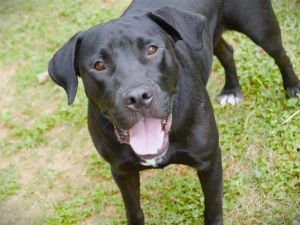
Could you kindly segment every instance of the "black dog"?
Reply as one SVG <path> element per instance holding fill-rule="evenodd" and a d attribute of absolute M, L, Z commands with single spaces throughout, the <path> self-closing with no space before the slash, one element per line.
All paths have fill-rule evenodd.
<path fill-rule="evenodd" d="M 232 55 L 232 49 L 221 36 L 224 29 L 232 29 L 245 33 L 268 52 L 276 61 L 282 73 L 285 88 L 289 96 L 296 96 L 300 91 L 300 83 L 281 44 L 280 30 L 270 2 L 266 0 L 154 0 L 135 0 L 120 18 L 76 34 L 55 54 L 49 64 L 49 73 L 54 81 L 67 91 L 69 105 L 74 101 L 78 82 L 77 75 L 82 78 L 89 102 L 88 109 L 88 123 L 90 134 L 97 149 L 104 159 L 110 163 L 113 177 L 120 188 L 126 209 L 128 224 L 144 224 L 144 218 L 139 199 L 139 171 L 149 168 L 162 168 L 172 163 L 188 165 L 196 169 L 201 183 L 205 198 L 205 210 L 204 214 L 205 224 L 223 224 L 222 213 L 222 175 L 221 156 L 218 141 L 218 134 L 211 105 L 205 87 L 211 71 L 213 54 L 218 57 L 226 71 L 226 83 L 221 93 L 225 101 L 236 103 L 241 95 Z"/>

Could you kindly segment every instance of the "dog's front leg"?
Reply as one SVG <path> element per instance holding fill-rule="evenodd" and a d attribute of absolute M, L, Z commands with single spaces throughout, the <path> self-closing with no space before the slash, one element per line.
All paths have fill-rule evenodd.
<path fill-rule="evenodd" d="M 199 177 L 202 188 L 204 195 L 205 206 L 204 217 L 205 225 L 223 225 L 222 199 L 223 193 L 223 182 L 222 173 L 221 156 L 219 148 L 218 150 L 217 157 L 213 160 L 209 166 L 203 170 L 197 170 L 198 177 Z"/>
<path fill-rule="evenodd" d="M 127 220 L 127 225 L 144 225 L 144 217 L 143 212 L 140 205 L 140 181 L 139 172 L 137 171 L 133 172 L 129 172 L 123 173 L 117 172 L 112 169 L 112 173 L 113 177 L 119 188 L 121 192 L 124 203 L 125 204 Z"/>

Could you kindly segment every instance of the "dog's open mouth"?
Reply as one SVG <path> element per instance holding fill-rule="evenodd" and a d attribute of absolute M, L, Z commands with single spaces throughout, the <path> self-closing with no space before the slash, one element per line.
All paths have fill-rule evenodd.
<path fill-rule="evenodd" d="M 114 127 L 116 136 L 119 142 L 131 145 L 131 146 L 134 151 L 140 158 L 145 159 L 150 159 L 155 158 L 161 156 L 165 154 L 167 150 L 169 142 L 169 138 L 168 134 L 170 130 L 172 123 L 172 116 L 171 114 L 165 119 L 147 118 L 143 118 L 138 122 L 134 126 L 128 130 L 124 130 L 115 126 Z"/>

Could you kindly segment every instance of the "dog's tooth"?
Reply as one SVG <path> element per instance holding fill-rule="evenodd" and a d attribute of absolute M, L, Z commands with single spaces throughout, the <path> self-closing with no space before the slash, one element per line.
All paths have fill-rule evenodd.
<path fill-rule="evenodd" d="M 162 131 L 165 131 L 166 123 L 167 125 L 167 120 L 165 119 L 163 120 L 161 120 Z"/>
<path fill-rule="evenodd" d="M 116 137 L 119 143 L 122 143 L 122 141 L 117 127 L 114 125 L 114 129 Z"/>
<path fill-rule="evenodd" d="M 114 129 L 116 137 L 119 143 L 124 144 L 122 143 L 127 143 L 129 138 L 129 132 L 128 130 L 124 130 L 114 125 Z"/>

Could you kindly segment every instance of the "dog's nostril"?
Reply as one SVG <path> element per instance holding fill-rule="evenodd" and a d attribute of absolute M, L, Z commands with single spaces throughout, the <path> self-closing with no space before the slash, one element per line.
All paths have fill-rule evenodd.
<path fill-rule="evenodd" d="M 129 105 L 137 103 L 136 102 L 136 101 L 134 97 L 130 97 L 128 103 Z"/>

